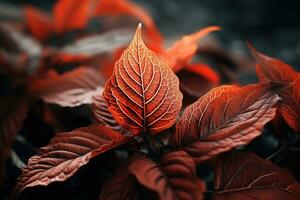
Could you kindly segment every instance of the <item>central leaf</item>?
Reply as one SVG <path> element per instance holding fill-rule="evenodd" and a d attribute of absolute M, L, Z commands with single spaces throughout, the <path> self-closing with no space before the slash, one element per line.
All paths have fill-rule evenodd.
<path fill-rule="evenodd" d="M 123 53 L 120 59 L 115 64 L 114 72 L 111 78 L 106 85 L 103 96 L 107 102 L 108 108 L 118 123 L 126 129 L 135 134 L 148 131 L 152 133 L 159 132 L 172 126 L 173 125 L 180 110 L 182 102 L 182 95 L 179 89 L 179 83 L 178 79 L 171 69 L 156 56 L 154 52 L 153 52 L 146 47 L 141 36 L 141 25 L 139 25 L 134 38 L 128 48 Z"/>

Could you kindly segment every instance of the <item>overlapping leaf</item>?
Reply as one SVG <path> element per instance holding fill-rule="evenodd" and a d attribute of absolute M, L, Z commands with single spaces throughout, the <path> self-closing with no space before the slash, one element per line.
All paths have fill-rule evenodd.
<path fill-rule="evenodd" d="M 186 153 L 182 151 L 171 152 L 164 155 L 159 162 L 155 162 L 145 156 L 141 155 L 137 155 L 133 161 L 129 166 L 129 171 L 138 181 L 142 185 L 158 194 L 159 199 L 164 200 L 170 200 L 179 199 L 185 200 L 192 199 L 199 200 L 203 199 L 203 193 L 205 189 L 204 183 L 197 178 L 195 170 L 196 166 L 192 158 Z"/>
<path fill-rule="evenodd" d="M 97 95 L 93 96 L 92 102 L 93 108 L 93 114 L 97 121 L 101 124 L 105 125 L 114 129 L 119 130 L 121 129 L 120 125 L 116 122 L 112 115 L 109 111 L 106 103 L 101 93 Z"/>
<path fill-rule="evenodd" d="M 156 51 L 162 51 L 163 39 L 159 31 L 155 25 L 155 24 L 149 14 L 142 8 L 133 3 L 128 0 L 100 0 L 99 4 L 97 6 L 95 13 L 96 16 L 109 15 L 113 16 L 118 15 L 125 15 L 130 16 L 136 18 L 144 24 L 146 28 L 146 34 L 149 38 L 152 49 Z"/>
<path fill-rule="evenodd" d="M 134 38 L 130 45 L 123 53 L 120 59 L 116 62 L 113 75 L 106 85 L 103 95 L 107 103 L 109 110 L 113 115 L 116 120 L 121 126 L 135 134 L 147 131 L 154 133 L 161 131 L 172 126 L 174 123 L 181 106 L 182 95 L 179 90 L 179 86 L 178 79 L 169 67 L 158 59 L 156 55 L 146 47 L 141 38 L 141 25 L 139 25 Z"/>
<path fill-rule="evenodd" d="M 28 106 L 26 100 L 27 99 L 20 95 L 1 97 L 0 104 L 0 111 L 1 109 L 0 116 L 0 189 L 4 183 L 4 175 L 6 171 L 5 168 L 5 161 L 9 158 L 11 154 L 12 146 L 14 143 L 17 136 L 23 125 L 23 123 L 27 115 Z"/>
<path fill-rule="evenodd" d="M 220 28 L 216 26 L 212 26 L 199 30 L 198 32 L 185 36 L 180 40 L 174 43 L 170 48 L 166 49 L 162 56 L 163 58 L 174 71 L 176 72 L 180 70 L 183 67 L 191 60 L 197 49 L 197 42 L 202 38 L 212 32 L 220 30 Z"/>
<path fill-rule="evenodd" d="M 131 158 L 118 169 L 114 172 L 113 176 L 104 183 L 100 194 L 100 199 L 103 200 L 140 200 L 141 198 L 141 189 L 136 179 L 129 173 L 128 166 L 134 159 L 134 158 L 135 157 Z M 146 196 L 143 196 L 144 199 L 150 199 Z"/>
<path fill-rule="evenodd" d="M 278 94 L 282 99 L 279 104 L 279 110 L 289 125 L 294 129 L 298 131 L 300 130 L 300 92 L 299 88 L 300 82 L 300 77 L 299 73 L 293 70 L 292 67 L 284 63 L 278 59 L 269 57 L 257 51 L 251 46 L 249 44 L 249 48 L 250 48 L 258 63 L 256 68 L 257 74 L 261 82 L 273 82 L 287 86 L 282 89 L 277 91 Z"/>
<path fill-rule="evenodd" d="M 49 71 L 44 78 L 36 79 L 32 81 L 29 89 L 30 93 L 41 98 L 45 101 L 49 103 L 53 103 L 58 104 L 62 106 L 66 106 L 71 107 L 78 106 L 84 104 L 92 104 L 92 97 L 97 94 L 102 93 L 103 89 L 102 84 L 102 78 L 98 72 L 90 68 L 85 67 L 81 67 L 71 71 L 60 75 L 53 71 Z"/>
<path fill-rule="evenodd" d="M 198 98 L 207 92 L 211 89 L 219 85 L 220 82 L 218 74 L 206 64 L 187 64 L 186 67 L 185 67 L 176 73 L 180 81 L 180 86 L 181 90 L 187 94 Z"/>
<path fill-rule="evenodd" d="M 92 125 L 90 126 L 81 128 L 68 132 L 61 133 L 55 136 L 46 147 L 41 148 L 36 155 L 30 158 L 27 166 L 23 168 L 22 173 L 18 180 L 16 191 L 19 192 L 26 188 L 41 185 L 45 186 L 56 181 L 64 181 L 70 177 L 81 167 L 87 164 L 92 158 L 128 141 L 128 139 L 121 134 L 107 127 L 98 125 Z"/>
<path fill-rule="evenodd" d="M 250 85 L 245 87 L 229 86 L 221 86 L 212 90 L 202 97 L 196 102 L 185 109 L 183 115 L 177 125 L 175 135 L 172 136 L 171 141 L 175 147 L 183 148 L 198 162 L 208 159 L 222 152 L 227 151 L 239 145 L 245 144 L 249 142 L 260 134 L 265 124 L 271 120 L 275 115 L 276 108 L 274 106 L 280 98 L 271 91 L 271 85 Z"/>
<path fill-rule="evenodd" d="M 252 200 L 264 200 L 268 199 L 273 200 L 281 200 L 283 199 L 296 200 L 300 198 L 300 185 L 294 177 L 286 170 L 276 166 L 269 161 L 260 158 L 254 154 L 250 153 L 245 153 L 231 152 L 218 157 L 214 165 L 215 171 L 215 190 L 213 199 L 218 200 L 233 200 L 237 199 Z"/>

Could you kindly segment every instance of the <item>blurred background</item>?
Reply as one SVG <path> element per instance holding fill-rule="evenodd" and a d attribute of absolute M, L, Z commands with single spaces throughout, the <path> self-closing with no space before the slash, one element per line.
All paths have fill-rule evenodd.
<path fill-rule="evenodd" d="M 284 1 L 278 0 L 266 0 L 262 1 L 244 0 L 171 0 L 166 1 L 158 0 L 134 0 L 134 2 L 140 5 L 149 11 L 156 23 L 162 33 L 167 36 L 180 35 L 190 33 L 209 25 L 217 25 L 222 27 L 223 31 L 217 34 L 217 36 L 227 50 L 248 52 L 246 47 L 244 41 L 249 41 L 259 50 L 272 56 L 280 58 L 299 69 L 300 57 L 300 42 L 299 38 L 300 32 L 300 11 L 300 1 L 288 0 Z M 56 1 L 52 0 L 1 0 L 0 3 L 15 4 L 13 5 L 31 4 L 41 8 L 50 10 L 52 6 Z"/>

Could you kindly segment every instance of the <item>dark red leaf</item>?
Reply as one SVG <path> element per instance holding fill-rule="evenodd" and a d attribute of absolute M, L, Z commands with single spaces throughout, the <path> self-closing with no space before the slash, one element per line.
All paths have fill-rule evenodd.
<path fill-rule="evenodd" d="M 258 63 L 256 68 L 257 74 L 261 82 L 265 83 L 266 82 L 272 82 L 287 86 L 280 89 L 282 90 L 277 90 L 278 95 L 282 99 L 279 103 L 278 107 L 280 112 L 283 116 L 286 121 L 289 125 L 289 126 L 298 131 L 300 130 L 300 92 L 299 88 L 300 84 L 300 77 L 299 73 L 293 70 L 292 67 L 286 64 L 278 59 L 269 57 L 259 52 L 250 45 L 249 46 L 250 50 L 256 59 Z"/>
<path fill-rule="evenodd" d="M 24 120 L 27 115 L 28 107 L 26 98 L 22 96 L 18 95 L 14 96 L 1 97 L 0 104 L 0 111 L 1 109 L 0 116 L 0 187 L 3 183 L 3 177 L 5 172 L 4 168 L 6 160 L 10 157 L 11 153 L 12 146 L 14 143 L 17 136 L 23 125 Z"/>
<path fill-rule="evenodd" d="M 211 89 L 219 85 L 220 80 L 218 74 L 206 64 L 186 64 L 188 65 L 176 73 L 180 81 L 180 89 L 187 94 L 198 98 L 207 92 Z"/>
<path fill-rule="evenodd" d="M 116 122 L 112 115 L 109 111 L 106 103 L 102 95 L 103 94 L 99 94 L 95 96 L 94 95 L 92 100 L 93 110 L 93 114 L 96 119 L 99 123 L 117 130 L 119 130 L 121 129 L 120 125 Z"/>
<path fill-rule="evenodd" d="M 53 32 L 53 23 L 51 17 L 44 12 L 32 6 L 25 6 L 24 8 L 24 12 L 26 23 L 26 25 L 28 29 L 35 38 L 39 40 L 44 40 L 48 38 Z"/>
<path fill-rule="evenodd" d="M 222 152 L 227 151 L 239 145 L 246 144 L 259 135 L 260 135 L 265 124 L 271 120 L 275 115 L 276 109 L 274 106 L 280 98 L 271 91 L 271 85 L 258 85 L 241 87 L 230 85 L 217 87 L 201 97 L 198 101 L 186 108 L 176 127 L 176 133 L 171 137 L 171 142 L 175 147 L 182 148 L 186 151 L 198 162 L 208 159 Z"/>
<path fill-rule="evenodd" d="M 129 173 L 128 169 L 128 165 L 133 161 L 134 157 L 133 158 L 129 158 L 129 160 L 116 170 L 111 178 L 104 183 L 102 189 L 101 188 L 100 199 L 103 200 L 140 200 L 141 198 L 141 193 L 139 184 L 135 178 Z M 147 197 L 143 197 L 144 199 L 148 199 Z"/>
<path fill-rule="evenodd" d="M 64 181 L 70 177 L 81 167 L 85 165 L 93 158 L 109 150 L 126 142 L 130 139 L 115 131 L 107 127 L 98 125 L 93 125 L 81 128 L 68 132 L 60 133 L 53 138 L 47 146 L 40 149 L 36 155 L 30 158 L 27 165 L 23 168 L 22 173 L 18 180 L 16 190 L 18 193 L 26 188 L 41 185 L 45 186 L 57 181 Z"/>
<path fill-rule="evenodd" d="M 129 166 L 129 172 L 137 179 L 140 184 L 158 194 L 159 199 L 164 200 L 170 200 L 179 199 L 186 200 L 190 199 L 199 200 L 203 199 L 203 193 L 205 189 L 205 185 L 196 175 L 196 166 L 192 158 L 186 153 L 182 151 L 174 151 L 176 152 L 171 152 L 164 155 L 158 163 L 145 156 L 141 155 L 137 155 Z"/>
<path fill-rule="evenodd" d="M 300 185 L 294 177 L 286 170 L 276 166 L 269 161 L 261 159 L 256 155 L 251 153 L 232 152 L 225 154 L 218 157 L 214 164 L 215 172 L 215 185 L 214 200 L 232 200 L 236 199 L 251 200 L 281 200 L 285 199 L 292 200 L 296 200 L 300 199 Z"/>
<path fill-rule="evenodd" d="M 123 53 L 120 59 L 116 62 L 113 75 L 106 85 L 103 95 L 107 103 L 109 110 L 120 125 L 134 134 L 138 134 L 142 132 L 149 131 L 153 133 L 159 132 L 170 127 L 174 124 L 181 107 L 182 95 L 179 90 L 179 84 L 178 79 L 173 72 L 167 65 L 160 61 L 156 55 L 146 47 L 142 40 L 141 33 L 141 25 L 139 25 L 134 38 L 130 45 Z"/>
<path fill-rule="evenodd" d="M 77 106 L 84 104 L 92 104 L 92 96 L 102 93 L 103 89 L 102 84 L 102 79 L 103 79 L 100 75 L 100 73 L 90 68 L 84 67 L 79 67 L 72 71 L 59 75 L 53 70 L 50 71 L 42 78 L 32 80 L 29 89 L 30 93 L 41 98 L 45 101 L 49 103 L 55 103 L 64 106 L 72 107 Z"/>

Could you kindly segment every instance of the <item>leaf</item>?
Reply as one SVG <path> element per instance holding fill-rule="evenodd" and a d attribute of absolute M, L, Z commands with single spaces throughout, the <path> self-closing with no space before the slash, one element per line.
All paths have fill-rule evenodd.
<path fill-rule="evenodd" d="M 159 132 L 170 127 L 174 124 L 178 113 L 181 107 L 182 95 L 179 90 L 179 83 L 177 78 L 170 68 L 167 65 L 160 61 L 156 55 L 146 47 L 141 38 L 141 25 L 139 25 L 134 38 L 130 45 L 123 53 L 120 59 L 115 63 L 114 74 L 106 84 L 103 95 L 107 103 L 109 110 L 120 125 L 134 134 L 138 134 L 142 132 L 149 131 L 153 133 Z"/>
<path fill-rule="evenodd" d="M 55 4 L 53 9 L 54 23 L 54 28 L 56 32 L 60 34 L 69 31 L 76 29 L 81 29 L 85 28 L 88 24 L 89 21 L 92 16 L 93 10 L 92 10 L 94 5 L 92 0 L 60 0 Z"/>
<path fill-rule="evenodd" d="M 5 169 L 5 164 L 6 160 L 10 157 L 13 143 L 14 144 L 15 140 L 23 125 L 23 123 L 27 115 L 28 107 L 26 99 L 22 96 L 18 95 L 10 96 L 1 97 L 0 104 L 0 123 L 1 121 L 0 128 L 0 188 L 2 187 L 5 181 L 4 179 Z"/>
<path fill-rule="evenodd" d="M 248 45 L 252 53 L 256 59 L 258 63 L 256 69 L 257 74 L 261 82 L 265 83 L 266 82 L 272 82 L 287 86 L 280 89 L 282 90 L 277 90 L 278 95 L 282 99 L 279 103 L 278 109 L 284 118 L 291 128 L 295 129 L 296 131 L 300 131 L 300 92 L 299 88 L 300 84 L 300 77 L 299 73 L 293 70 L 292 67 L 284 63 L 278 59 L 269 57 L 259 52 L 250 45 Z"/>
<path fill-rule="evenodd" d="M 186 67 L 185 67 L 176 73 L 180 81 L 180 85 L 181 91 L 198 98 L 211 89 L 219 85 L 220 82 L 218 74 L 206 64 L 187 64 Z"/>
<path fill-rule="evenodd" d="M 30 93 L 36 96 L 41 98 L 48 103 L 53 103 L 57 104 L 61 106 L 73 107 L 78 106 L 84 104 L 92 104 L 92 96 L 97 94 L 101 94 L 103 90 L 102 83 L 102 78 L 98 72 L 90 68 L 81 67 L 71 71 L 65 73 L 61 75 L 57 74 L 54 70 L 48 72 L 44 78 L 37 79 L 32 81 L 29 88 Z"/>
<path fill-rule="evenodd" d="M 222 152 L 227 151 L 239 145 L 248 143 L 257 136 L 261 134 L 263 128 L 266 123 L 274 118 L 276 110 L 275 105 L 280 98 L 271 91 L 271 85 L 262 85 L 258 84 L 241 87 L 228 85 L 217 87 L 206 94 L 193 104 L 186 108 L 176 127 L 176 133 L 172 136 L 171 141 L 172 145 L 178 148 L 182 148 L 186 151 L 198 162 L 209 159 Z"/>
<path fill-rule="evenodd" d="M 270 161 L 261 159 L 256 155 L 252 153 L 247 153 L 229 152 L 229 153 L 219 156 L 215 162 L 214 166 L 215 170 L 215 190 L 213 199 L 218 200 L 231 200 L 235 199 L 252 200 L 263 200 L 267 199 L 272 200 L 281 200 L 283 199 L 296 200 L 300 198 L 300 185 L 288 171 L 273 164 Z"/>
<path fill-rule="evenodd" d="M 196 166 L 192 158 L 186 153 L 182 151 L 177 151 L 166 154 L 162 157 L 159 163 L 155 162 L 149 158 L 145 156 L 141 155 L 137 155 L 133 162 L 129 166 L 129 172 L 137 179 L 140 184 L 153 191 L 156 192 L 161 200 L 188 199 L 203 199 L 203 193 L 205 189 L 204 183 L 197 178 L 196 173 Z"/>
<path fill-rule="evenodd" d="M 125 137 L 121 134 L 107 127 L 98 125 L 93 125 L 81 128 L 68 132 L 60 133 L 53 138 L 47 146 L 40 149 L 37 154 L 29 159 L 27 166 L 23 168 L 21 176 L 19 177 L 17 185 L 15 189 L 19 193 L 26 188 L 40 185 L 45 186 L 53 182 L 60 181 L 58 182 L 64 181 L 73 175 L 81 167 L 85 165 L 93 158 L 103 153 L 128 141 L 130 139 Z"/>
<path fill-rule="evenodd" d="M 111 53 L 116 49 L 120 47 L 122 47 L 126 45 L 130 42 L 131 38 L 132 30 L 127 28 L 119 28 L 121 29 L 112 30 L 104 33 L 81 38 L 71 43 L 64 46 L 60 51 L 61 53 L 74 54 L 74 55 L 83 54 L 89 56 L 94 56 L 100 54 Z"/>
<path fill-rule="evenodd" d="M 163 39 L 159 31 L 155 25 L 155 24 L 149 14 L 142 8 L 127 0 L 101 0 L 97 6 L 96 10 L 95 12 L 97 16 L 107 15 L 114 16 L 123 15 L 127 15 L 136 18 L 144 24 L 146 28 L 146 34 L 149 38 L 150 40 L 149 44 L 154 44 L 156 45 L 151 45 L 152 49 L 156 51 L 157 52 L 162 50 L 163 40 Z"/>
<path fill-rule="evenodd" d="M 117 130 L 119 130 L 121 129 L 120 125 L 116 122 L 112 115 L 109 111 L 106 103 L 101 93 L 97 95 L 93 96 L 92 101 L 93 108 L 92 110 L 94 115 L 96 119 L 99 123 Z"/>
<path fill-rule="evenodd" d="M 141 199 L 141 189 L 138 182 L 136 180 L 133 176 L 129 173 L 128 166 L 133 160 L 132 156 L 128 161 L 121 166 L 121 167 L 114 171 L 113 176 L 104 183 L 100 193 L 99 199 L 104 200 L 137 200 Z M 147 196 L 143 196 L 143 199 L 148 199 Z"/>
<path fill-rule="evenodd" d="M 24 7 L 24 12 L 26 23 L 26 25 L 28 29 L 35 38 L 42 41 L 46 39 L 50 36 L 53 31 L 53 23 L 51 17 L 42 11 L 32 6 L 28 6 L 30 5 Z"/>
<path fill-rule="evenodd" d="M 176 72 L 180 70 L 183 67 L 191 60 L 197 49 L 197 42 L 204 37 L 210 33 L 216 31 L 220 30 L 220 27 L 215 26 L 211 26 L 198 31 L 198 32 L 185 36 L 181 39 L 173 44 L 170 48 L 166 49 L 163 55 L 162 56 L 163 58 L 172 69 Z"/>

